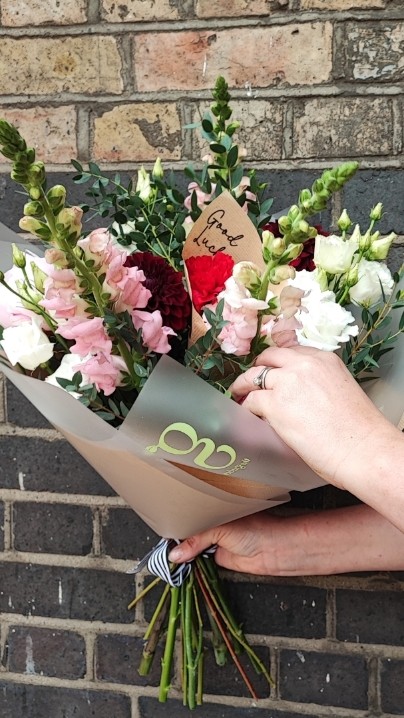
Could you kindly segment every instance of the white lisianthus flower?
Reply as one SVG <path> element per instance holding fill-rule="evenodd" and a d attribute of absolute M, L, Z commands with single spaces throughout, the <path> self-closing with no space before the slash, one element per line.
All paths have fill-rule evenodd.
<path fill-rule="evenodd" d="M 341 344 L 347 342 L 349 338 L 357 335 L 359 330 L 358 326 L 352 323 L 356 320 L 351 313 L 333 301 L 318 301 L 314 300 L 309 303 L 306 309 L 302 309 L 296 314 L 296 318 L 301 326 L 295 330 L 297 339 L 299 345 L 312 347 L 326 351 L 334 351 L 339 348 Z"/>
<path fill-rule="evenodd" d="M 314 261 L 316 265 L 330 274 L 336 275 L 345 273 L 350 267 L 352 263 L 354 253 L 358 248 L 358 242 L 354 236 L 346 240 L 339 236 L 335 235 L 325 236 L 317 235 L 315 240 Z"/>
<path fill-rule="evenodd" d="M 9 327 L 4 330 L 1 345 L 8 358 L 12 365 L 20 364 L 25 369 L 31 371 L 37 368 L 41 364 L 47 362 L 53 355 L 53 345 L 47 336 L 40 327 L 42 321 L 42 317 L 33 317 L 30 322 L 25 322 L 16 326 Z"/>
<path fill-rule="evenodd" d="M 362 258 L 358 265 L 358 282 L 350 288 L 349 293 L 350 300 L 356 304 L 368 307 L 373 305 L 383 299 L 383 293 L 387 297 L 391 295 L 394 285 L 394 281 L 390 271 L 385 263 L 381 262 L 371 261 Z"/>
<path fill-rule="evenodd" d="M 58 379 L 64 379 L 71 380 L 75 373 L 80 370 L 80 364 L 83 363 L 89 359 L 91 355 L 87 355 L 85 358 L 80 357 L 76 354 L 71 354 L 71 353 L 63 356 L 61 363 L 55 372 L 45 378 L 46 382 L 64 390 L 64 388 L 59 384 Z M 79 386 L 84 386 L 88 383 L 88 378 L 82 373 L 82 381 Z M 77 398 L 81 395 L 76 392 L 70 392 L 68 393 Z"/>

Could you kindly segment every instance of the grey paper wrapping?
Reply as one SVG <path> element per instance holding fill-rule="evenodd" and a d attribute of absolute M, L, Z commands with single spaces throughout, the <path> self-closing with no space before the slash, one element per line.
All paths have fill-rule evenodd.
<path fill-rule="evenodd" d="M 149 459 L 142 442 L 138 441 L 136 435 L 113 428 L 64 391 L 39 380 L 25 376 L 3 366 L 4 373 L 27 398 L 42 412 L 47 419 L 127 502 L 154 531 L 165 537 L 180 538 L 201 530 L 283 503 L 289 497 L 284 495 L 269 501 L 251 499 L 231 495 L 199 480 L 161 459 Z"/>

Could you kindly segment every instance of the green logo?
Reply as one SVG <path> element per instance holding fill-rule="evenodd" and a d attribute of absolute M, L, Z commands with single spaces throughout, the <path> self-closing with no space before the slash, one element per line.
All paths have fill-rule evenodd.
<path fill-rule="evenodd" d="M 199 452 L 193 460 L 196 465 L 203 468 L 221 470 L 230 466 L 236 461 L 237 455 L 235 450 L 230 445 L 222 444 L 217 447 L 212 439 L 208 438 L 199 438 L 194 428 L 188 424 L 181 422 L 175 422 L 167 427 L 161 434 L 157 445 L 148 446 L 146 449 L 149 453 L 155 453 L 160 449 L 170 454 L 178 455 L 186 455 L 201 447 Z M 191 443 L 188 448 L 182 449 L 170 445 L 167 441 L 167 435 L 173 432 L 177 432 L 189 439 Z M 226 454 L 229 460 L 226 464 L 214 465 L 205 462 L 216 452 Z"/>

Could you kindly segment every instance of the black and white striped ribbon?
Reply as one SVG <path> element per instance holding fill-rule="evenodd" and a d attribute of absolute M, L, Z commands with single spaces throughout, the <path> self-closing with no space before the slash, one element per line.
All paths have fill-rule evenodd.
<path fill-rule="evenodd" d="M 156 546 L 145 555 L 134 568 L 128 570 L 127 574 L 136 574 L 146 566 L 148 571 L 168 584 L 173 587 L 180 587 L 189 575 L 192 569 L 192 561 L 179 564 L 169 564 L 168 555 L 174 546 L 181 542 L 175 539 L 161 539 Z M 213 555 L 217 547 L 213 546 L 203 553 L 203 556 Z"/>

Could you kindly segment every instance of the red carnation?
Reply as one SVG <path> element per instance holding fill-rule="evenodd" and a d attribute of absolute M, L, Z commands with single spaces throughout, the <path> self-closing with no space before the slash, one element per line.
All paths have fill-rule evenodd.
<path fill-rule="evenodd" d="M 136 266 L 144 272 L 146 278 L 143 284 L 152 294 L 146 308 L 151 312 L 159 310 L 162 316 L 164 325 L 168 326 L 177 332 L 183 331 L 188 325 L 191 312 L 191 305 L 189 296 L 184 287 L 182 273 L 175 270 L 162 258 L 147 252 L 137 252 L 128 256 L 125 265 L 129 267 Z"/>
<path fill-rule="evenodd" d="M 297 270 L 315 271 L 316 267 L 314 260 L 315 237 L 304 242 L 302 253 L 295 259 L 288 263 Z M 276 237 L 282 236 L 279 229 L 279 225 L 276 220 L 265 225 L 264 229 L 270 231 Z M 313 225 L 321 236 L 329 236 L 329 233 L 324 230 L 321 225 Z"/>
<path fill-rule="evenodd" d="M 224 288 L 226 280 L 231 276 L 234 263 L 233 258 L 229 255 L 222 252 L 218 252 L 212 256 L 200 256 L 190 257 L 186 262 L 190 286 L 192 291 L 192 300 L 196 310 L 201 313 L 205 305 L 215 303 L 218 295 Z"/>

